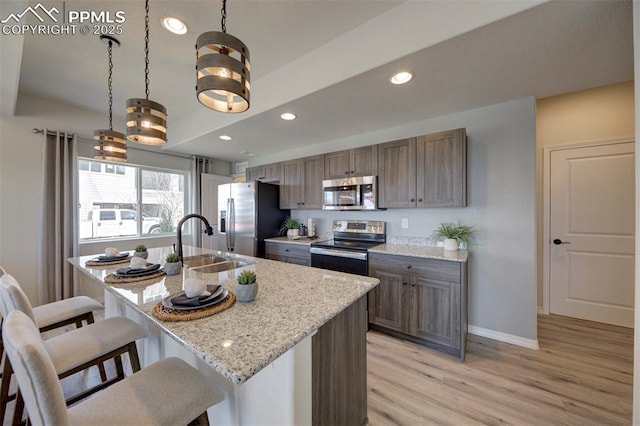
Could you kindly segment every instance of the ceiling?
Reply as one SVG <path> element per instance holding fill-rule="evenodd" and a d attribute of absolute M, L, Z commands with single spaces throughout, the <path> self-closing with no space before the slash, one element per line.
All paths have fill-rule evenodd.
<path fill-rule="evenodd" d="M 151 0 L 150 5 L 150 98 L 167 106 L 169 142 L 162 150 L 208 156 L 231 161 L 247 161 L 246 150 L 257 154 L 256 159 L 274 152 L 285 152 L 455 112 L 531 96 L 544 97 L 633 79 L 632 1 L 485 1 L 311 0 L 227 1 L 227 32 L 243 40 L 251 52 L 251 109 L 242 114 L 223 114 L 200 106 L 195 96 L 195 38 L 204 31 L 220 30 L 220 1 L 174 1 Z M 16 50 L 17 61 L 2 60 L 2 85 L 9 87 L 13 75 L 16 82 L 15 102 L 23 92 L 106 114 L 106 49 L 96 36 L 26 36 Z M 144 3 L 140 1 L 83 1 L 64 1 L 65 10 L 124 10 L 127 20 L 122 24 L 121 47 L 114 50 L 114 113 L 121 124 L 126 98 L 144 96 Z M 172 34 L 160 27 L 160 19 L 170 14 L 186 21 L 189 31 L 184 37 Z M 387 82 L 392 73 L 402 69 L 411 71 L 415 77 L 407 85 L 394 86 Z M 2 2 L 1 17 L 20 11 L 26 2 Z M 298 120 L 284 123 L 278 116 L 285 111 L 296 112 Z M 233 136 L 232 142 L 217 139 L 223 133 Z M 4 51 L 8 37 L 2 35 Z"/>

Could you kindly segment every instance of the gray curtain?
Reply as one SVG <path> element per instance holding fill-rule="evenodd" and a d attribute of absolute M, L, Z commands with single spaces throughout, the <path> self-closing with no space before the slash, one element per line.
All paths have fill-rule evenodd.
<path fill-rule="evenodd" d="M 43 166 L 43 190 L 40 228 L 40 260 L 39 287 L 40 305 L 74 296 L 76 292 L 77 275 L 66 259 L 78 256 L 78 231 L 77 220 L 78 212 L 77 189 L 77 139 L 75 135 L 44 129 L 43 136 L 44 153 Z"/>
<path fill-rule="evenodd" d="M 195 213 L 202 214 L 201 179 L 201 173 L 213 173 L 214 171 L 215 163 L 213 159 L 203 157 L 193 156 L 192 158 L 191 175 L 192 198 L 191 207 L 191 213 Z M 202 234 L 199 232 L 194 232 L 194 238 L 193 242 L 195 246 L 200 247 L 202 246 Z"/>

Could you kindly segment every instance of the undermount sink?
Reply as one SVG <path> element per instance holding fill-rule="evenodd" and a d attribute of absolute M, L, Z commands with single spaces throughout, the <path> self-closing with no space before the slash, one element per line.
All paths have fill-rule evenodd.
<path fill-rule="evenodd" d="M 243 260 L 237 260 L 236 258 L 228 256 L 212 254 L 205 254 L 201 255 L 193 256 L 184 259 L 184 265 L 192 270 L 192 271 L 202 273 L 215 273 L 240 268 L 252 264 L 252 262 Z"/>
<path fill-rule="evenodd" d="M 210 254 L 204 254 L 202 255 L 192 256 L 184 259 L 184 265 L 190 267 L 197 267 L 210 265 L 218 263 L 230 261 L 231 259 L 225 256 Z"/>
<path fill-rule="evenodd" d="M 240 268 L 248 265 L 251 263 L 234 260 L 230 260 L 196 267 L 192 267 L 191 270 L 195 272 L 204 273 L 215 273 Z"/>

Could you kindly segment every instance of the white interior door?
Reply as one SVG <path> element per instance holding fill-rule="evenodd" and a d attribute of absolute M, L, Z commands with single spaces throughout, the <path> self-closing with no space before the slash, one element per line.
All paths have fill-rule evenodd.
<path fill-rule="evenodd" d="M 635 224 L 634 197 L 634 142 L 556 150 L 551 152 L 550 174 L 550 277 L 550 312 L 594 321 L 629 327 L 633 327 L 634 291 L 634 230 Z"/>
<path fill-rule="evenodd" d="M 218 185 L 232 182 L 233 179 L 229 177 L 203 173 L 201 176 L 201 191 L 202 213 L 207 219 L 214 229 L 214 235 L 210 237 L 206 236 L 203 236 L 202 241 L 202 247 L 215 250 L 219 250 L 218 240 L 219 241 L 217 225 L 218 221 Z"/>

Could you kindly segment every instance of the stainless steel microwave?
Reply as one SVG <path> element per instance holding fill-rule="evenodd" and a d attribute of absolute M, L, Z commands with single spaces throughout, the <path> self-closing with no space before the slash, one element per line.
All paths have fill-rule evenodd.
<path fill-rule="evenodd" d="M 331 180 L 323 180 L 323 210 L 377 210 L 377 176 L 366 176 L 364 177 L 354 177 Z"/>

